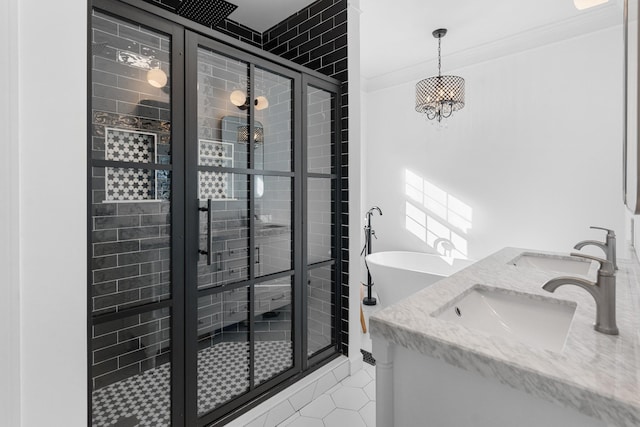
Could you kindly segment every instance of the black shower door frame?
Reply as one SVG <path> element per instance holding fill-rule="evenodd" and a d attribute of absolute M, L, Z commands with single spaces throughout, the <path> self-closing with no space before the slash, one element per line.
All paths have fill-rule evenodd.
<path fill-rule="evenodd" d="M 186 216 L 187 220 L 186 239 L 186 321 L 185 325 L 186 365 L 185 379 L 186 409 L 185 415 L 186 425 L 208 425 L 214 422 L 220 422 L 229 412 L 241 407 L 286 380 L 302 372 L 302 329 L 306 306 L 302 304 L 304 287 L 297 285 L 302 282 L 301 255 L 303 248 L 303 232 L 302 180 L 297 177 L 302 160 L 302 149 L 296 149 L 297 142 L 301 141 L 301 74 L 188 30 L 185 37 L 186 46 L 185 50 L 186 176 Z M 248 220 L 250 224 L 249 248 L 256 248 L 255 218 L 257 214 L 255 203 L 255 175 L 287 177 L 294 179 L 291 211 L 293 215 L 293 247 L 294 269 L 265 276 L 255 277 L 256 254 L 254 250 L 249 250 L 249 279 L 220 286 L 214 286 L 202 289 L 197 288 L 197 264 L 200 257 L 198 253 L 200 243 L 198 186 L 198 90 L 197 86 L 198 52 L 201 48 L 247 63 L 249 67 L 250 92 L 246 95 L 252 98 L 256 66 L 292 79 L 293 83 L 293 172 L 256 170 L 253 151 L 249 149 L 249 166 L 242 168 L 214 168 L 217 172 L 240 174 L 250 176 Z M 198 299 L 204 296 L 249 287 L 248 305 L 249 321 L 249 344 L 251 351 L 249 372 L 250 390 L 218 408 L 200 417 L 197 416 L 197 338 L 197 317 Z M 282 277 L 294 277 L 291 303 L 293 316 L 293 366 L 256 387 L 255 378 L 255 285 Z M 249 104 L 249 126 L 248 135 L 253 137 L 255 126 L 255 105 Z"/>
<path fill-rule="evenodd" d="M 92 59 L 91 14 L 93 9 L 155 29 L 171 37 L 171 118 L 172 164 L 164 168 L 172 171 L 171 223 L 171 298 L 118 312 L 92 317 L 91 294 L 88 298 L 87 332 L 88 344 L 92 339 L 91 331 L 94 325 L 157 309 L 171 308 L 171 422 L 173 426 L 222 425 L 287 387 L 340 354 L 342 297 L 341 202 L 341 94 L 339 81 L 243 43 L 141 0 L 89 0 L 88 5 L 88 58 Z M 199 232 L 198 228 L 197 173 L 197 90 L 196 83 L 198 46 L 248 62 L 252 80 L 255 66 L 289 77 L 293 79 L 293 167 L 291 172 L 281 172 L 247 169 L 232 168 L 229 172 L 253 175 L 290 176 L 293 180 L 293 195 L 292 199 L 294 260 L 293 270 L 255 279 L 253 273 L 248 281 L 234 283 L 232 287 L 249 286 L 253 297 L 253 286 L 268 279 L 290 276 L 294 277 L 292 293 L 294 359 L 293 367 L 258 386 L 252 385 L 251 390 L 201 417 L 197 413 L 197 302 L 199 296 L 217 292 L 215 287 L 197 290 L 197 272 Z M 334 162 L 331 175 L 307 173 L 306 97 L 308 84 L 334 94 Z M 333 259 L 308 266 L 306 253 L 307 231 L 307 203 L 306 184 L 309 177 L 331 178 L 334 183 L 332 190 L 333 226 Z M 333 266 L 333 344 L 307 358 L 307 311 L 306 302 L 308 270 L 325 266 Z M 91 150 L 87 151 L 88 166 L 88 254 L 92 253 L 91 168 L 101 162 L 91 158 Z M 87 122 L 92 120 L 92 68 L 90 60 L 87 69 L 88 95 Z M 88 379 L 88 426 L 92 423 L 92 386 L 90 373 Z M 254 134 L 254 115 L 250 114 L 249 136 Z M 92 279 L 91 254 L 88 258 L 88 284 Z M 92 351 L 88 345 L 88 373 L 92 368 Z M 250 268 L 254 268 L 255 254 L 250 250 Z M 249 215 L 253 218 L 255 202 L 251 202 Z M 251 180 L 250 193 L 253 199 L 255 181 Z M 253 231 L 250 243 L 252 248 L 256 237 Z M 253 312 L 250 304 L 249 311 L 253 323 Z M 255 361 L 251 358 L 251 373 Z M 92 135 L 88 128 L 89 141 Z"/>

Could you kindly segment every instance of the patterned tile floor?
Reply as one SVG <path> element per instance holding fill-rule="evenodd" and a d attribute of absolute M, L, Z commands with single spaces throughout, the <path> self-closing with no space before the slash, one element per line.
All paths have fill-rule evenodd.
<path fill-rule="evenodd" d="M 98 390 L 93 393 L 93 419 L 92 423 L 94 427 L 161 427 L 170 425 L 169 389 L 170 371 L 169 363 Z M 248 376 L 248 342 L 224 342 L 198 352 L 198 413 L 205 413 L 222 403 L 246 391 L 249 383 Z M 261 383 L 284 370 L 292 365 L 292 356 L 291 343 L 286 341 L 265 341 L 256 343 L 256 383 Z M 237 361 L 246 359 L 244 364 Z"/>
<path fill-rule="evenodd" d="M 297 427 L 375 427 L 375 367 L 365 363 L 364 368 L 352 375 L 347 377 L 335 386 L 309 403 L 278 426 Z"/>

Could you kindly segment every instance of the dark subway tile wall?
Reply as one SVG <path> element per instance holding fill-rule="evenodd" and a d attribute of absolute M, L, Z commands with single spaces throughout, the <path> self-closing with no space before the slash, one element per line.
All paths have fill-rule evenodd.
<path fill-rule="evenodd" d="M 308 342 L 308 354 L 311 355 L 331 345 L 333 332 L 332 328 L 334 317 L 334 311 L 332 302 L 334 297 L 332 282 L 332 278 L 334 274 L 334 266 L 328 266 L 309 270 L 309 275 L 307 287 L 308 299 L 307 298 Z"/>
<path fill-rule="evenodd" d="M 152 368 L 166 364 L 169 360 L 170 340 L 170 314 L 169 309 L 162 309 L 142 314 L 128 317 L 114 321 L 102 323 L 94 326 L 92 332 L 92 378 L 94 391 Z"/>
<path fill-rule="evenodd" d="M 259 48 L 262 48 L 262 34 L 252 29 L 227 18 L 217 24 L 214 29 L 224 34 L 235 38 L 241 41 L 252 45 Z"/>
<path fill-rule="evenodd" d="M 342 154 L 340 161 L 342 176 L 342 211 L 341 222 L 342 240 L 339 247 L 342 253 L 343 267 L 341 284 L 343 301 L 340 319 L 340 326 L 342 334 L 342 351 L 348 355 L 348 286 L 349 282 L 348 221 L 348 83 L 347 60 L 347 0 L 319 0 L 263 33 L 262 37 L 263 49 L 334 78 L 341 82 L 342 99 L 341 122 L 342 133 L 340 142 Z"/>
<path fill-rule="evenodd" d="M 169 74 L 170 39 L 147 29 L 94 11 L 92 18 L 92 135 L 89 141 L 92 159 L 113 161 L 108 167 L 92 165 L 91 243 L 92 269 L 90 287 L 93 316 L 120 311 L 147 303 L 169 298 L 171 293 L 170 226 L 170 172 L 155 170 L 155 164 L 171 165 L 170 114 L 169 87 L 155 88 L 147 82 L 147 70 L 124 63 L 118 55 L 123 52 L 149 58 Z M 168 362 L 170 324 L 169 309 L 153 311 L 94 326 L 92 344 L 92 377 L 94 390 Z M 108 132 L 124 133 L 121 147 L 106 141 Z M 140 162 L 140 168 L 119 167 L 118 161 Z M 130 193 L 128 200 L 116 200 L 117 188 Z M 144 134 L 153 138 L 132 142 L 125 138 Z M 161 179 L 167 187 L 165 193 L 159 184 Z M 113 178 L 119 173 L 128 178 Z M 134 190 L 145 187 L 145 191 Z"/>

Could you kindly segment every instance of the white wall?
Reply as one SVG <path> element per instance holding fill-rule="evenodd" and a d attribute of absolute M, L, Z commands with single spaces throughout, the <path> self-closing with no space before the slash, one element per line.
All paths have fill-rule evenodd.
<path fill-rule="evenodd" d="M 18 28 L 17 24 L 18 0 L 0 2 L 0 49 L 4 57 L 0 64 L 0 141 L 0 380 L 0 426 L 20 426 L 20 343 L 19 250 L 18 229 L 19 225 L 18 134 L 17 118 L 18 100 L 16 82 L 18 74 L 18 50 L 17 46 Z"/>
<path fill-rule="evenodd" d="M 21 328 L 21 425 L 27 427 L 51 425 L 68 427 L 87 426 L 87 370 L 86 311 L 87 307 L 86 238 L 86 137 L 87 3 L 83 0 L 67 0 L 63 2 L 45 2 L 37 0 L 19 0 L 18 38 L 19 64 L 19 77 L 11 80 L 12 85 L 17 85 L 19 110 L 20 250 Z"/>
<path fill-rule="evenodd" d="M 363 157 L 361 150 L 362 103 L 360 97 L 360 18 L 361 14 L 360 5 L 360 0 L 348 0 L 348 43 L 349 55 L 348 60 L 349 102 L 349 150 L 348 154 L 349 174 L 349 267 L 349 336 L 349 356 L 354 368 L 360 366 L 362 358 L 360 351 L 361 345 L 360 302 L 361 263 L 359 256 L 362 243 L 361 222 L 362 203 L 361 198 L 363 191 L 361 182 Z"/>
<path fill-rule="evenodd" d="M 414 110 L 414 80 L 401 82 L 396 86 L 368 93 L 366 105 L 366 206 L 380 205 L 385 215 L 374 219 L 378 240 L 374 241 L 376 251 L 403 249 L 432 252 L 433 234 L 425 239 L 425 227 L 441 237 L 450 237 L 449 230 L 467 243 L 467 249 L 459 242 L 458 249 L 470 258 L 479 259 L 504 246 L 512 246 L 568 252 L 578 240 L 604 237 L 603 233 L 589 230 L 589 225 L 606 226 L 624 234 L 624 215 L 621 201 L 622 75 L 622 55 L 621 28 L 617 27 L 454 70 L 446 70 L 446 49 L 443 59 L 445 72 L 466 78 L 467 106 L 450 120 L 448 128 L 439 130 L 422 119 Z M 424 206 L 424 194 L 449 195 L 447 219 L 435 214 L 444 206 L 433 203 L 429 209 Z M 470 221 L 470 229 L 457 227 L 456 212 Z M 408 212 L 417 222 L 408 221 L 415 233 L 407 230 L 407 201 L 414 205 Z M 417 182 L 406 192 L 406 170 Z M 434 191 L 428 187 L 418 188 L 426 181 L 442 191 Z M 455 200 L 465 203 L 462 210 Z"/>

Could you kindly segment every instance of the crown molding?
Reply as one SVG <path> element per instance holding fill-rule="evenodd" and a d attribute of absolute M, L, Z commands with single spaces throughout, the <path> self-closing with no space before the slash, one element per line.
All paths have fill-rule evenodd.
<path fill-rule="evenodd" d="M 620 6 L 621 0 L 615 0 L 592 11 L 546 25 L 527 30 L 504 38 L 451 53 L 447 54 L 446 58 L 448 71 L 457 69 L 521 52 L 587 34 L 621 25 L 623 18 Z M 415 80 L 419 80 L 431 76 L 436 68 L 437 60 L 433 59 L 377 76 L 368 78 L 362 77 L 362 86 L 365 92 L 373 92 Z"/>

